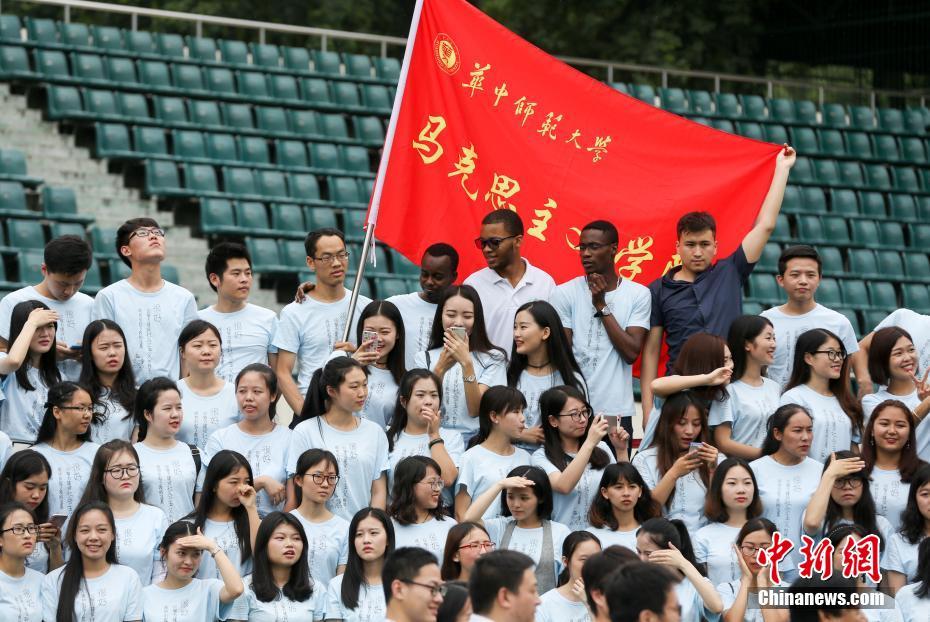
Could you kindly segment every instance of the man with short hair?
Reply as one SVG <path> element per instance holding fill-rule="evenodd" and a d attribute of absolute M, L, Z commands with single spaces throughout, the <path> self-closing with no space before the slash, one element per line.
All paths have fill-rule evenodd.
<path fill-rule="evenodd" d="M 44 248 L 44 259 L 41 269 L 44 280 L 33 286 L 27 286 L 6 294 L 0 301 L 0 349 L 7 351 L 11 315 L 14 305 L 27 300 L 37 300 L 44 303 L 59 316 L 56 335 L 58 364 L 63 380 L 77 380 L 80 375 L 81 345 L 85 328 L 93 318 L 93 298 L 79 291 L 93 262 L 91 246 L 83 239 L 74 235 L 64 235 L 50 241 Z"/>
<path fill-rule="evenodd" d="M 233 384 L 239 371 L 251 363 L 263 363 L 275 368 L 277 351 L 272 344 L 278 322 L 277 314 L 272 310 L 249 303 L 248 299 L 253 282 L 251 255 L 243 244 L 228 242 L 221 242 L 213 247 L 206 258 L 205 269 L 207 279 L 211 287 L 217 294 L 216 303 L 199 311 L 198 315 L 218 328 L 222 337 L 221 359 L 215 373 Z"/>
<path fill-rule="evenodd" d="M 477 558 L 469 579 L 469 591 L 474 613 L 472 622 L 533 622 L 536 608 L 540 601 L 538 593 L 533 560 L 525 554 L 510 550 L 496 550 Z"/>
<path fill-rule="evenodd" d="M 753 227 L 746 235 L 737 249 L 728 257 L 714 263 L 717 254 L 716 223 L 711 215 L 705 212 L 689 212 L 678 220 L 676 249 L 682 263 L 649 285 L 652 296 L 651 327 L 642 356 L 641 379 L 645 428 L 648 413 L 653 403 L 651 383 L 659 373 L 658 366 L 663 334 L 668 346 L 668 362 L 666 373 L 670 372 L 683 345 L 690 336 L 699 332 L 707 332 L 726 339 L 732 321 L 742 313 L 742 290 L 776 225 L 789 175 L 796 158 L 795 150 L 787 145 L 778 155 L 771 184 Z"/>
<path fill-rule="evenodd" d="M 520 253 L 525 226 L 517 213 L 506 208 L 490 212 L 483 218 L 479 237 L 474 240 L 487 262 L 487 267 L 475 272 L 465 279 L 464 284 L 474 287 L 481 299 L 488 335 L 492 343 L 510 354 L 513 346 L 513 327 L 516 310 L 524 303 L 536 300 L 548 300 L 555 289 L 555 283 L 551 276 L 544 271 L 530 264 Z"/>
<path fill-rule="evenodd" d="M 387 301 L 391 302 L 398 308 L 404 321 L 405 339 L 405 364 L 407 369 L 413 369 L 415 365 L 415 357 L 418 352 L 426 351 L 439 298 L 446 287 L 454 283 L 457 278 L 459 255 L 451 245 L 444 243 L 437 243 L 427 247 L 421 259 L 419 280 L 422 291 L 388 297 Z"/>
<path fill-rule="evenodd" d="M 272 344 L 278 349 L 276 368 L 280 390 L 289 405 L 297 416 L 302 409 L 305 395 L 314 371 L 323 366 L 333 351 L 337 349 L 354 352 L 356 348 L 350 343 L 342 341 L 351 293 L 344 285 L 350 256 L 346 248 L 344 234 L 337 229 L 325 228 L 309 232 L 305 240 L 306 264 L 316 276 L 315 286 L 301 303 L 290 303 L 282 309 L 277 331 Z M 363 310 L 372 300 L 359 294 L 352 321 L 354 326 Z M 294 382 L 292 375 L 296 364 L 299 369 L 298 383 Z"/>
<path fill-rule="evenodd" d="M 804 604 L 791 603 L 788 608 L 791 622 L 866 622 L 868 619 L 858 606 L 853 605 L 852 593 L 861 592 L 857 579 L 844 577 L 840 574 L 835 573 L 827 580 L 818 576 L 797 579 L 787 591 L 792 594 L 806 595 Z M 900 619 L 900 615 L 895 611 L 889 611 L 889 619 Z M 816 594 L 822 595 L 819 599 Z"/>
<path fill-rule="evenodd" d="M 435 622 L 439 607 L 442 603 L 445 589 L 436 557 L 430 552 L 418 547 L 403 547 L 395 550 L 386 558 L 382 571 L 382 586 L 384 591 L 386 607 L 386 622 Z"/>
<path fill-rule="evenodd" d="M 681 606 L 675 589 L 680 580 L 666 568 L 654 563 L 640 561 L 627 564 L 614 571 L 607 579 L 605 592 L 610 622 L 681 622 Z"/>
<path fill-rule="evenodd" d="M 632 378 L 632 365 L 639 356 L 649 329 L 651 300 L 649 289 L 642 285 L 619 277 L 614 260 L 619 244 L 618 232 L 614 224 L 599 219 L 588 224 L 580 231 L 579 254 L 584 274 L 558 286 L 551 301 L 559 314 L 588 387 L 590 403 L 596 412 L 618 416 L 628 432 L 632 434 L 632 418 L 635 412 Z"/>
<path fill-rule="evenodd" d="M 177 340 L 184 325 L 198 318 L 194 296 L 189 291 L 162 278 L 160 266 L 166 257 L 166 233 L 152 218 L 134 218 L 127 221 L 117 229 L 115 246 L 121 260 L 132 269 L 129 276 L 106 287 L 97 294 L 94 305 L 94 318 L 112 320 L 121 326 L 126 336 L 127 352 L 131 359 L 136 381 L 140 384 L 151 378 L 162 376 L 177 379 L 180 375 L 179 350 Z"/>
<path fill-rule="evenodd" d="M 610 615 L 607 603 L 606 587 L 607 581 L 613 572 L 624 565 L 638 562 L 639 558 L 631 549 L 618 545 L 612 545 L 588 558 L 582 567 L 582 578 L 588 608 L 592 615 L 592 622 L 610 622 Z"/>
<path fill-rule="evenodd" d="M 777 382 L 784 389 L 792 373 L 794 352 L 797 339 L 802 333 L 815 328 L 825 328 L 839 336 L 847 353 L 852 354 L 858 351 L 858 345 L 853 327 L 847 317 L 816 302 L 815 294 L 822 277 L 822 260 L 816 249 L 807 245 L 794 245 L 783 250 L 778 260 L 776 280 L 789 297 L 785 304 L 765 310 L 761 314 L 773 323 L 776 342 L 775 360 L 767 369 L 767 377 Z"/>

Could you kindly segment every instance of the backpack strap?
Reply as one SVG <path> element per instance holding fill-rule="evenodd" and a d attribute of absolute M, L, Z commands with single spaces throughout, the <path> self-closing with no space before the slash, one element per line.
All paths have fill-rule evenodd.
<path fill-rule="evenodd" d="M 199 478 L 199 474 L 201 470 L 202 464 L 201 454 L 199 448 L 194 444 L 188 443 L 193 461 L 194 461 L 196 473 L 196 477 Z"/>

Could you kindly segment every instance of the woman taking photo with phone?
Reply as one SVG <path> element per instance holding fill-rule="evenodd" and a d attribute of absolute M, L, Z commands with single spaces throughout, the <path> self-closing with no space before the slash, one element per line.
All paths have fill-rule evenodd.
<path fill-rule="evenodd" d="M 373 422 L 382 428 L 390 424 L 394 412 L 399 384 L 405 372 L 405 338 L 403 318 L 393 303 L 381 300 L 377 300 L 368 304 L 362 311 L 357 324 L 357 341 L 359 348 L 352 356 L 366 367 L 368 372 L 368 396 L 365 404 L 360 412 L 360 416 Z"/>

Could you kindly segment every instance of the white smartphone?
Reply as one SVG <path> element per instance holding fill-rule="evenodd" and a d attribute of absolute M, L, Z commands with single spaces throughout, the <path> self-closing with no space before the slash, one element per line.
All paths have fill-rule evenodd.
<path fill-rule="evenodd" d="M 374 340 L 374 341 L 366 347 L 366 352 L 372 352 L 377 351 L 378 344 L 377 339 L 377 333 L 374 331 L 364 330 L 362 334 L 362 341 L 363 343 Z"/>
<path fill-rule="evenodd" d="M 467 332 L 464 327 L 456 326 L 451 326 L 451 330 L 460 340 L 465 341 L 467 336 Z"/>

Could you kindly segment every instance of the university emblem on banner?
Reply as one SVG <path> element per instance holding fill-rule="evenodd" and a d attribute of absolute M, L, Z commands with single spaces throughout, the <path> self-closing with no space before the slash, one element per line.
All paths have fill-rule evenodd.
<path fill-rule="evenodd" d="M 436 61 L 440 68 L 449 75 L 455 74 L 458 70 L 461 64 L 457 46 L 449 36 L 443 33 L 439 33 L 436 38 L 434 44 L 434 53 Z"/>

